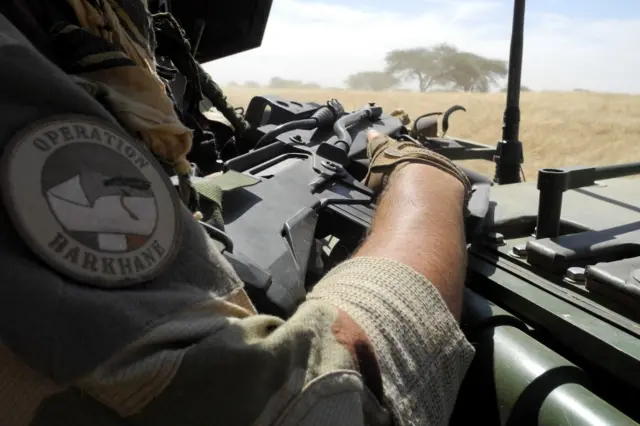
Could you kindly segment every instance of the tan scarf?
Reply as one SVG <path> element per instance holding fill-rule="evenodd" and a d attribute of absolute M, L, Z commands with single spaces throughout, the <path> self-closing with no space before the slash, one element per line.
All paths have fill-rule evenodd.
<path fill-rule="evenodd" d="M 96 3 L 102 7 L 96 9 L 90 0 L 66 0 L 74 10 L 81 28 L 95 36 L 98 36 L 122 51 L 137 66 L 128 66 L 114 67 L 77 74 L 83 81 L 84 88 L 101 94 L 111 111 L 130 132 L 137 133 L 155 154 L 170 163 L 179 175 L 189 174 L 191 168 L 186 156 L 192 147 L 192 132 L 182 124 L 175 111 L 173 104 L 167 95 L 165 85 L 156 73 L 154 57 L 150 51 L 149 41 L 140 31 L 116 0 L 102 0 Z M 120 53 L 106 52 L 89 56 L 83 59 L 82 66 L 89 66 L 111 59 Z M 142 3 L 139 7 L 147 8 L 146 0 L 136 0 Z"/>

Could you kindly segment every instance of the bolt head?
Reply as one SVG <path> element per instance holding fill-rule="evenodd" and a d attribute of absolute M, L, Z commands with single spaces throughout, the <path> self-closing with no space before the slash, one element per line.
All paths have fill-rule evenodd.
<path fill-rule="evenodd" d="M 522 244 L 524 245 L 518 245 L 513 247 L 512 250 L 512 254 L 516 256 L 522 258 L 527 256 L 527 252 L 526 245 Z"/>
<path fill-rule="evenodd" d="M 586 279 L 585 268 L 579 267 L 571 267 L 567 269 L 566 273 L 566 277 L 574 281 L 585 281 Z"/>
<path fill-rule="evenodd" d="M 323 160 L 321 163 L 323 166 L 330 170 L 334 171 L 338 169 L 338 165 L 335 163 L 331 161 L 327 160 Z"/>

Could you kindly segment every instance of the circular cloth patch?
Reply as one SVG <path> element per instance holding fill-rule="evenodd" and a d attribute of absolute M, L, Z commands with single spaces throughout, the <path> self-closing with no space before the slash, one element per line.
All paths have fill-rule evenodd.
<path fill-rule="evenodd" d="M 103 287 L 120 287 L 148 280 L 160 274 L 173 258 L 178 248 L 180 225 L 178 214 L 178 200 L 169 180 L 146 150 L 136 141 L 96 119 L 76 116 L 52 117 L 36 124 L 19 133 L 5 148 L 2 160 L 2 187 L 5 206 L 16 228 L 31 249 L 48 264 L 59 272 L 87 284 Z"/>

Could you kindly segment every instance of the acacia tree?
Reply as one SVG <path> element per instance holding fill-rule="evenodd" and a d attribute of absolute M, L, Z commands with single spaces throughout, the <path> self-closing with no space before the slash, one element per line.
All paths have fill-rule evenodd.
<path fill-rule="evenodd" d="M 346 85 L 353 90 L 361 90 L 382 91 L 389 90 L 395 87 L 399 84 L 399 79 L 389 73 L 376 71 L 366 71 L 349 75 L 346 81 Z"/>
<path fill-rule="evenodd" d="M 491 86 L 498 83 L 499 78 L 504 77 L 507 73 L 506 61 L 485 58 L 479 55 L 458 50 L 455 46 L 443 43 L 427 48 L 399 49 L 389 52 L 386 57 L 387 71 L 406 81 L 417 80 L 420 92 L 424 92 L 434 86 L 440 86 L 456 90 L 473 91 L 488 91 Z"/>
<path fill-rule="evenodd" d="M 444 76 L 443 80 L 447 82 L 455 89 L 467 92 L 488 92 L 491 86 L 498 84 L 499 80 L 507 75 L 507 65 L 505 61 L 485 58 L 469 52 L 457 52 L 443 59 L 448 63 L 448 71 Z"/>
<path fill-rule="evenodd" d="M 385 58 L 387 66 L 386 71 L 391 74 L 405 81 L 410 81 L 417 80 L 420 92 L 425 92 L 439 81 L 441 71 L 438 67 L 437 54 L 432 48 L 414 48 L 412 49 L 399 49 L 388 52 Z"/>

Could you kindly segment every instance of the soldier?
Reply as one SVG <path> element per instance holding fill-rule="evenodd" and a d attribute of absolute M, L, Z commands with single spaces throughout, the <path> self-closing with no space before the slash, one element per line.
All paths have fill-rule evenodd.
<path fill-rule="evenodd" d="M 455 165 L 423 148 L 370 134 L 371 167 L 365 183 L 382 194 L 370 235 L 354 255 L 325 276 L 291 317 L 285 320 L 257 313 L 243 290 L 242 284 L 174 191 L 160 163 L 170 164 L 183 176 L 191 134 L 178 119 L 153 66 L 153 37 L 145 0 L 9 0 L 0 5 L 0 123 L 2 208 L 0 215 L 0 421 L 3 426 L 91 424 L 96 425 L 440 425 L 448 422 L 460 384 L 475 352 L 458 327 L 465 267 L 463 219 L 470 183 Z"/>

